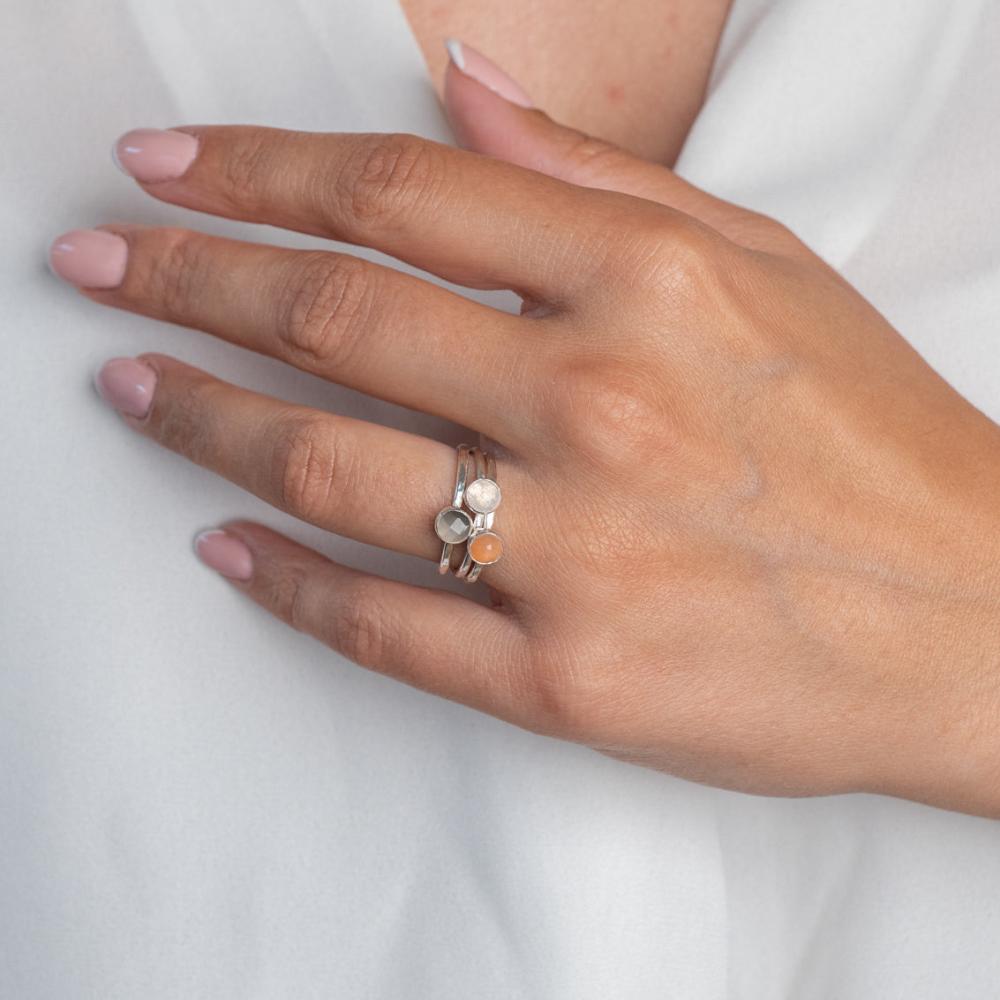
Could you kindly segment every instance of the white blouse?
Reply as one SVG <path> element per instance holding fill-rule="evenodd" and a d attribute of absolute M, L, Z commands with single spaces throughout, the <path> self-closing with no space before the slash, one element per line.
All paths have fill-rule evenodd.
<path fill-rule="evenodd" d="M 110 142 L 129 127 L 251 122 L 311 130 L 403 130 L 448 139 L 415 42 L 395 1 L 122 0 L 113 3 L 3 4 L 0 289 L 5 317 L 0 383 L 0 996 L 28 1000 L 249 1000 L 446 1000 L 554 1000 L 952 998 L 994 995 L 1000 975 L 1000 824 L 870 795 L 780 802 L 707 789 L 530 734 L 357 668 L 266 615 L 194 561 L 190 543 L 197 530 L 237 515 L 257 518 L 354 565 L 417 582 L 436 583 L 433 566 L 341 540 L 297 522 L 124 428 L 90 388 L 90 374 L 105 357 L 157 349 L 273 395 L 457 440 L 455 428 L 352 393 L 194 332 L 94 305 L 50 275 L 42 262 L 49 239 L 65 229 L 111 221 L 164 223 L 305 248 L 322 242 L 157 204 L 111 166 Z M 995 419 L 1000 418 L 1000 200 L 996 189 L 1000 156 L 1000 7 L 980 0 L 735 0 L 706 105 L 683 152 L 680 172 L 713 191 L 781 217 L 848 275 L 948 379 Z M 482 297 L 510 308 L 513 296 Z"/>

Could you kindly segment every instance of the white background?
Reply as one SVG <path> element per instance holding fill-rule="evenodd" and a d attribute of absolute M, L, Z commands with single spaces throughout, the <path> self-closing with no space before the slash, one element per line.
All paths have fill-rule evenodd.
<path fill-rule="evenodd" d="M 480 1000 L 651 1000 L 655 998 L 977 998 L 995 995 L 1000 981 L 1000 824 L 871 796 L 780 802 L 705 789 L 532 735 L 362 671 L 266 616 L 197 563 L 189 548 L 196 530 L 235 515 L 253 516 L 352 564 L 425 583 L 428 565 L 357 546 L 297 523 L 127 430 L 93 393 L 89 377 L 105 357 L 160 349 L 255 389 L 457 440 L 455 430 L 355 395 L 192 332 L 93 305 L 49 275 L 43 262 L 49 239 L 67 228 L 123 220 L 176 224 L 301 247 L 318 242 L 157 205 L 110 165 L 110 142 L 132 126 L 250 122 L 314 130 L 406 130 L 448 138 L 417 49 L 393 0 L 46 2 L 7 1 L 1 8 L 0 299 L 4 316 L 0 395 L 0 996 L 14 1000 L 210 998 L 473 998 Z M 786 220 L 871 297 L 942 373 L 995 419 L 1000 415 L 1000 217 L 996 165 L 1000 160 L 1000 8 L 973 0 L 736 1 L 708 101 L 679 166 L 695 182 Z"/>

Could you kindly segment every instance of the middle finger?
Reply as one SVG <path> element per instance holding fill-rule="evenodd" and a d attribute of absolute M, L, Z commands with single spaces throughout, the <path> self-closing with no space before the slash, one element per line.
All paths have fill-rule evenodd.
<path fill-rule="evenodd" d="M 185 229 L 117 225 L 101 227 L 104 232 L 125 240 L 126 263 L 121 280 L 114 288 L 82 287 L 94 301 L 211 333 L 229 341 L 278 358 L 320 376 L 380 398 L 462 423 L 512 445 L 530 439 L 530 417 L 523 404 L 513 405 L 511 386 L 522 388 L 533 379 L 538 350 L 525 351 L 528 320 L 492 309 L 401 271 L 338 252 L 294 250 L 210 236 Z M 72 232 L 54 241 L 54 263 L 58 268 L 60 248 L 84 242 Z M 519 393 L 520 399 L 537 398 L 538 393 Z"/>

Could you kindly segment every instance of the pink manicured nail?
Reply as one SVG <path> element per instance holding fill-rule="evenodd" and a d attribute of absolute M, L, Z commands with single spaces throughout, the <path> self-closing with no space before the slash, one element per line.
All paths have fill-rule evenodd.
<path fill-rule="evenodd" d="M 198 141 L 193 135 L 173 130 L 140 128 L 125 133 L 114 142 L 112 149 L 112 157 L 115 163 L 124 173 L 144 183 L 149 183 L 179 178 L 193 162 L 198 148 Z"/>
<path fill-rule="evenodd" d="M 531 100 L 522 88 L 515 81 L 481 53 L 469 46 L 455 39 L 447 39 L 445 43 L 450 60 L 458 70 L 482 84 L 508 101 L 526 108 L 533 107 Z"/>
<path fill-rule="evenodd" d="M 75 229 L 62 234 L 55 239 L 49 248 L 49 264 L 54 273 L 65 280 L 80 287 L 100 289 L 113 288 L 120 284 L 124 276 L 128 254 L 128 244 L 122 237 L 113 233 L 92 229 Z"/>
<path fill-rule="evenodd" d="M 202 532 L 196 537 L 194 545 L 196 554 L 203 563 L 228 578 L 244 581 L 249 579 L 253 570 L 253 563 L 251 551 L 241 540 L 221 529 L 211 529 Z"/>
<path fill-rule="evenodd" d="M 105 362 L 94 378 L 96 388 L 101 397 L 115 409 L 132 416 L 142 418 L 148 413 L 156 386 L 157 375 L 150 366 L 131 358 L 116 358 Z"/>

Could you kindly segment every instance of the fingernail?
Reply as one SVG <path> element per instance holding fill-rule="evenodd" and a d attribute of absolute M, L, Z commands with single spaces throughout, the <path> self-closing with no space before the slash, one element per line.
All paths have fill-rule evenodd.
<path fill-rule="evenodd" d="M 114 358 L 104 363 L 94 378 L 96 388 L 100 396 L 116 410 L 141 419 L 148 413 L 152 401 L 157 379 L 156 374 L 150 366 L 131 358 Z"/>
<path fill-rule="evenodd" d="M 209 529 L 197 535 L 194 545 L 196 555 L 204 564 L 228 578 L 243 581 L 250 579 L 253 569 L 253 559 L 249 548 L 241 540 L 221 529 Z"/>
<path fill-rule="evenodd" d="M 529 108 L 533 107 L 531 100 L 522 88 L 514 80 L 480 52 L 456 39 L 449 38 L 445 43 L 450 60 L 459 71 L 474 79 L 505 99 L 522 107 Z"/>
<path fill-rule="evenodd" d="M 125 133 L 116 140 L 112 147 L 112 159 L 122 172 L 142 182 L 147 183 L 176 179 L 183 175 L 193 161 L 197 152 L 198 142 L 194 136 L 174 130 L 139 128 Z"/>
<path fill-rule="evenodd" d="M 128 254 L 128 243 L 117 234 L 94 229 L 74 229 L 66 232 L 57 237 L 50 246 L 48 258 L 51 269 L 57 276 L 79 287 L 102 289 L 113 288 L 120 284 L 124 276 Z"/>

